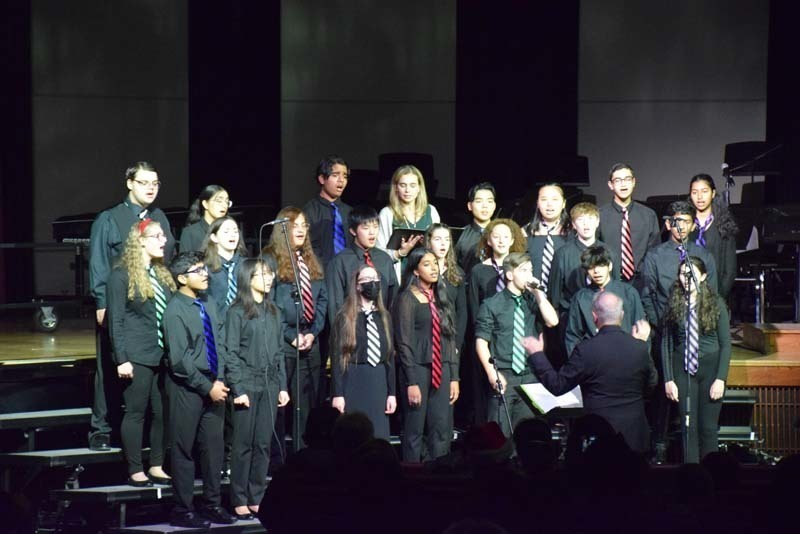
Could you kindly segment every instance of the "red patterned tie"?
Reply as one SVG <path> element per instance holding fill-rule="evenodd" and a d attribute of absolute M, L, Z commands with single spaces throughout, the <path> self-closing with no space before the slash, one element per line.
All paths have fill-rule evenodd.
<path fill-rule="evenodd" d="M 628 281 L 632 279 L 634 275 L 635 269 L 634 257 L 632 248 L 631 231 L 628 210 L 622 207 L 621 241 L 621 270 L 622 278 Z"/>
<path fill-rule="evenodd" d="M 433 289 L 423 290 L 423 294 L 428 298 L 429 306 L 431 314 L 432 350 L 432 386 L 437 389 L 440 387 L 442 378 L 441 340 L 441 328 L 439 311 L 435 303 Z"/>
<path fill-rule="evenodd" d="M 369 250 L 364 250 L 364 260 L 366 264 L 367 265 L 374 268 L 374 264 L 371 257 Z"/>
<path fill-rule="evenodd" d="M 312 293 L 310 275 L 308 267 L 303 258 L 300 250 L 296 250 L 301 290 L 301 294 L 303 305 L 303 317 L 306 322 L 309 323 L 313 322 L 314 316 L 314 302 Z"/>

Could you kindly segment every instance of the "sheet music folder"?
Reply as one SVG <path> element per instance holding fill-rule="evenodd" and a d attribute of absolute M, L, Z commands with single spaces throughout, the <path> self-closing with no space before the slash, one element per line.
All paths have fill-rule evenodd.
<path fill-rule="evenodd" d="M 551 393 L 540 383 L 532 383 L 515 386 L 516 390 L 524 401 L 528 404 L 531 409 L 544 415 L 549 413 L 553 410 L 562 409 L 580 409 L 582 412 L 583 404 L 582 393 L 579 385 L 565 394 L 559 396 L 555 396 Z"/>

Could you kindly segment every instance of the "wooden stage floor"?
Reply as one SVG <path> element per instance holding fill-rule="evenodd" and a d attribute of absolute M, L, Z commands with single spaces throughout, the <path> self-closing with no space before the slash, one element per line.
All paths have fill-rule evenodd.
<path fill-rule="evenodd" d="M 94 327 L 90 319 L 68 319 L 63 321 L 55 332 L 51 333 L 34 332 L 28 323 L 21 321 L 14 321 L 4 320 L 0 321 L 0 366 L 53 362 L 67 360 L 94 359 L 96 352 Z"/>

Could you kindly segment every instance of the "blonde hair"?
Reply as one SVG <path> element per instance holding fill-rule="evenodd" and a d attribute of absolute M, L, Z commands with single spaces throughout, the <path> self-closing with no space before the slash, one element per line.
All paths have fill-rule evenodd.
<path fill-rule="evenodd" d="M 117 265 L 127 270 L 129 280 L 128 285 L 127 298 L 132 301 L 137 298 L 144 301 L 155 297 L 155 293 L 151 284 L 142 251 L 143 247 L 141 240 L 145 235 L 146 229 L 156 226 L 161 230 L 161 223 L 151 220 L 147 222 L 136 223 L 132 226 L 125 243 L 123 252 Z M 164 266 L 162 258 L 151 258 L 151 264 L 155 271 L 156 277 L 161 285 L 169 288 L 173 293 L 176 289 L 176 284 L 169 270 Z"/>
<path fill-rule="evenodd" d="M 393 213 L 395 220 L 403 220 L 404 216 L 401 203 L 396 191 L 398 181 L 402 177 L 409 174 L 416 176 L 419 184 L 419 192 L 415 200 L 415 215 L 417 219 L 421 218 L 424 214 L 428 206 L 428 199 L 423 176 L 420 170 L 416 167 L 412 165 L 405 165 L 396 169 L 392 177 L 389 195 L 389 205 Z"/>

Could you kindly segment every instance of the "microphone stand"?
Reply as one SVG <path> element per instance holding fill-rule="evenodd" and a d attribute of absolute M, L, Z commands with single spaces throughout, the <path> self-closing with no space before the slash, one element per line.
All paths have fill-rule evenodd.
<path fill-rule="evenodd" d="M 301 412 L 300 399 L 301 395 L 300 390 L 301 385 L 300 374 L 300 353 L 299 342 L 296 335 L 295 338 L 295 397 L 293 401 L 295 408 L 292 437 L 295 452 L 299 451 L 300 447 L 300 438 L 301 434 L 300 425 L 300 418 Z M 297 334 L 300 335 L 300 324 L 301 310 L 303 306 L 299 276 L 299 272 L 289 239 L 287 229 L 287 220 L 284 220 L 279 223 L 281 227 L 285 240 L 293 274 L 295 286 L 292 295 L 295 305 L 295 314 Z"/>
<path fill-rule="evenodd" d="M 683 455 L 685 464 L 688 455 L 689 435 L 691 423 L 691 376 L 688 363 L 689 344 L 688 341 L 689 325 L 691 317 L 691 287 L 694 286 L 698 299 L 699 297 L 699 282 L 695 276 L 689 257 L 688 245 L 689 237 L 688 232 L 681 231 L 680 226 L 677 226 L 681 240 L 681 245 L 685 253 L 685 257 L 682 261 L 678 272 L 688 273 L 689 281 L 689 287 L 684 288 L 686 299 L 685 309 L 686 313 L 685 318 L 685 339 L 684 358 L 687 363 L 685 371 L 687 388 L 686 387 L 685 410 L 683 441 Z"/>
<path fill-rule="evenodd" d="M 500 405 L 504 408 L 510 431 L 511 436 L 513 438 L 514 430 L 505 396 L 505 393 L 497 366 L 496 360 L 493 356 L 489 356 L 489 361 L 492 365 L 495 372 L 496 378 L 495 385 L 500 399 L 498 407 L 498 421 L 500 417 Z"/>

